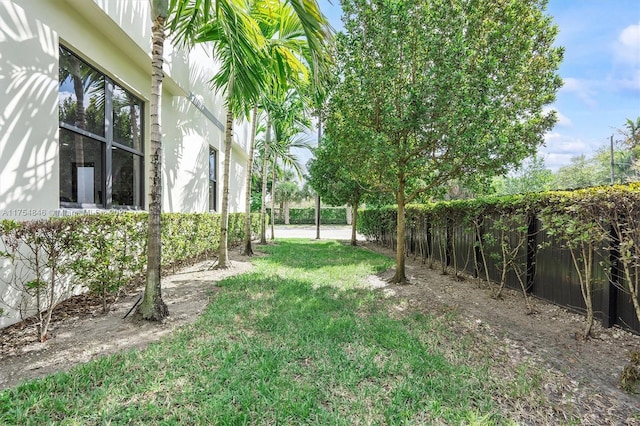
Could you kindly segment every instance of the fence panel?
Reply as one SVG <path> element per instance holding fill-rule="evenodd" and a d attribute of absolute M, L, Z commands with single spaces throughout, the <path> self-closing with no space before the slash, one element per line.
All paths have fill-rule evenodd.
<path fill-rule="evenodd" d="M 475 237 L 474 232 L 463 225 L 454 225 L 452 228 L 452 252 L 454 259 L 452 264 L 458 271 L 462 271 L 470 275 L 476 276 L 476 268 L 474 255 L 475 241 Z"/>
<path fill-rule="evenodd" d="M 585 313 L 585 305 L 582 295 L 579 278 L 569 249 L 565 247 L 543 231 L 538 234 L 539 248 L 536 255 L 536 267 L 533 294 L 552 303 L 560 305 L 577 312 Z M 593 282 L 592 301 L 596 318 L 602 319 L 603 307 L 603 294 L 605 287 L 609 283 L 608 272 L 610 263 L 608 250 L 600 249 L 595 252 L 592 272 Z"/>
<path fill-rule="evenodd" d="M 528 223 L 523 223 L 521 229 L 512 229 L 506 233 L 511 247 L 520 247 L 515 258 L 523 283 L 532 295 L 571 310 L 582 313 L 586 312 L 579 279 L 570 250 L 564 247 L 562 243 L 547 234 L 539 220 L 534 215 L 525 219 Z M 467 229 L 461 223 L 433 224 L 421 218 L 407 224 L 407 251 L 430 262 L 437 262 L 474 275 L 478 266 L 481 279 L 486 277 L 481 264 L 475 265 L 474 253 L 476 242 L 475 231 Z M 624 286 L 623 274 L 615 272 L 617 253 L 614 245 L 604 241 L 596 245 L 592 270 L 592 302 L 595 316 L 605 327 L 617 325 L 640 334 L 640 325 L 629 293 Z M 501 231 L 495 227 L 498 215 L 483 217 L 481 232 L 484 236 L 482 242 L 490 280 L 497 283 L 501 281 L 502 261 L 500 246 Z M 386 246 L 395 248 L 395 229 L 388 229 L 381 225 L 380 231 L 375 233 Z M 521 284 L 513 268 L 509 268 L 505 285 L 521 292 Z M 476 260 L 481 263 L 481 256 Z"/>
<path fill-rule="evenodd" d="M 626 289 L 626 281 L 621 276 L 618 291 L 617 289 L 615 308 L 616 306 L 616 314 L 614 319 L 615 323 L 621 326 L 621 327 L 631 329 L 640 332 L 640 322 L 638 320 L 630 293 Z M 633 283 L 637 279 L 634 273 L 631 278 Z"/>

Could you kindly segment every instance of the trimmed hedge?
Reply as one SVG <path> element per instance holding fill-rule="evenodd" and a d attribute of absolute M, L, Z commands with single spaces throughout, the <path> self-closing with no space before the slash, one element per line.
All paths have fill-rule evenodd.
<path fill-rule="evenodd" d="M 48 306 L 38 306 L 39 310 L 50 310 L 64 298 L 84 287 L 103 298 L 103 310 L 108 310 L 110 300 L 130 282 L 143 274 L 146 267 L 147 212 L 108 211 L 103 213 L 71 216 L 26 222 L 4 220 L 0 222 L 0 259 L 8 260 L 0 275 L 7 289 L 4 294 L 0 294 L 0 304 L 22 314 L 33 309 L 32 305 L 26 307 L 21 292 L 31 296 L 31 302 L 36 299 L 44 300 Z M 220 229 L 220 215 L 208 213 L 163 213 L 161 218 L 162 264 L 163 271 L 214 254 L 219 247 Z M 244 236 L 244 213 L 229 214 L 229 245 L 240 244 Z M 259 214 L 252 214 L 252 234 L 257 235 L 259 231 Z"/>
<path fill-rule="evenodd" d="M 347 213 L 345 207 L 321 207 L 321 224 L 347 224 Z M 315 224 L 315 207 L 310 207 L 308 208 L 291 208 L 289 211 L 290 224 Z M 283 209 L 275 209 L 276 214 L 275 219 L 275 224 L 285 224 Z M 267 207 L 267 213 L 271 215 L 271 209 Z"/>
<path fill-rule="evenodd" d="M 570 191 L 554 191 L 406 206 L 406 250 L 422 257 L 423 261 L 440 262 L 445 273 L 447 267 L 481 277 L 499 284 L 495 295 L 505 286 L 522 290 L 526 299 L 531 294 L 586 314 L 589 322 L 591 317 L 598 316 L 607 327 L 616 324 L 640 333 L 640 182 L 624 185 L 606 186 Z M 369 239 L 396 248 L 396 207 L 390 206 L 377 209 L 363 209 L 358 216 L 357 230 Z M 590 326 L 586 325 L 585 334 L 589 333 Z"/>

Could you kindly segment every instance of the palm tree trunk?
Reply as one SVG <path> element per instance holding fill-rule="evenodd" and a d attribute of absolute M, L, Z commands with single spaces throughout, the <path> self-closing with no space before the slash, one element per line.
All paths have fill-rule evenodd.
<path fill-rule="evenodd" d="M 230 167 L 230 158 L 232 154 L 233 118 L 233 114 L 230 99 L 228 99 L 227 106 L 226 130 L 225 137 L 225 151 L 223 183 L 223 192 L 221 212 L 221 226 L 218 262 L 215 269 L 225 269 L 229 267 L 228 250 L 228 219 L 229 213 L 228 209 L 229 201 Z M 230 78 L 228 85 L 228 93 L 232 93 L 233 82 L 233 78 Z"/>
<path fill-rule="evenodd" d="M 261 227 L 260 244 L 266 244 L 266 193 L 267 189 L 268 167 L 268 161 L 269 147 L 271 136 L 271 117 L 268 112 L 267 119 L 267 124 L 264 149 L 262 173 L 261 209 Z"/>
<path fill-rule="evenodd" d="M 129 109 L 131 125 L 131 129 L 133 137 L 133 148 L 142 151 L 140 136 L 140 130 L 138 124 L 138 115 L 135 106 L 133 97 L 129 94 L 128 98 L 129 102 Z M 140 162 L 134 159 L 133 166 L 133 188 L 132 201 L 134 206 L 139 206 L 141 203 L 141 195 L 139 190 L 140 186 Z"/>
<path fill-rule="evenodd" d="M 315 208 L 316 235 L 316 239 L 320 239 L 321 212 L 321 202 L 320 195 L 316 193 Z M 318 116 L 317 136 L 318 140 L 318 146 L 320 146 L 322 134 L 322 109 L 320 105 L 317 112 Z"/>
<path fill-rule="evenodd" d="M 271 194 L 272 192 L 271 215 L 271 240 L 275 240 L 275 235 L 274 231 L 275 225 L 275 192 L 276 178 L 277 156 L 274 151 L 272 178 Z"/>
<path fill-rule="evenodd" d="M 168 8 L 165 0 L 164 2 L 152 2 L 153 23 L 152 28 L 152 84 L 150 104 L 151 132 L 150 142 L 151 150 L 150 194 L 147 239 L 147 266 L 146 283 L 144 296 L 138 310 L 144 319 L 159 321 L 169 315 L 168 309 L 161 297 L 161 280 L 160 276 L 161 260 L 161 218 L 162 186 L 161 179 L 162 155 L 160 114 L 163 73 L 162 69 L 163 59 L 163 49 L 165 37 L 164 25 Z"/>
<path fill-rule="evenodd" d="M 245 200 L 246 210 L 245 222 L 244 245 L 244 249 L 243 253 L 248 256 L 252 256 L 253 252 L 251 242 L 252 238 L 251 231 L 251 191 L 252 173 L 254 149 L 255 138 L 257 123 L 258 108 L 255 104 L 253 111 L 251 136 L 249 150 L 249 156 L 247 162 L 246 194 Z"/>

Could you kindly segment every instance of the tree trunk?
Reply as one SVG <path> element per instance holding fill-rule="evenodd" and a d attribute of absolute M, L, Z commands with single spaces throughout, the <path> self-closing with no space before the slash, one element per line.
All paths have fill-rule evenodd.
<path fill-rule="evenodd" d="M 320 195 L 317 193 L 315 203 L 315 212 L 316 234 L 316 239 L 320 239 L 321 212 L 321 202 Z M 320 146 L 322 134 L 322 117 L 321 108 L 319 105 L 318 110 L 318 125 L 317 130 L 318 146 Z"/>
<path fill-rule="evenodd" d="M 163 73 L 162 69 L 163 59 L 163 47 L 165 38 L 164 25 L 166 14 L 166 7 L 163 13 L 154 17 L 152 29 L 152 84 L 150 104 L 151 134 L 150 138 L 151 152 L 150 190 L 147 241 L 147 269 L 145 290 L 143 300 L 138 309 L 143 318 L 147 320 L 162 321 L 169 313 L 168 309 L 161 297 L 161 279 L 160 275 L 161 261 L 161 213 L 162 193 L 161 172 L 162 164 L 161 125 L 161 102 Z"/>
<path fill-rule="evenodd" d="M 227 107 L 226 131 L 225 138 L 225 151 L 223 183 L 223 194 L 221 212 L 221 223 L 220 242 L 218 258 L 218 263 L 215 269 L 225 269 L 229 267 L 228 250 L 228 216 L 230 172 L 230 159 L 232 152 L 233 120 L 233 112 L 229 101 Z M 233 79 L 231 78 L 229 82 L 228 93 L 232 92 Z"/>
<path fill-rule="evenodd" d="M 268 159 L 269 147 L 271 136 L 271 118 L 268 112 L 267 119 L 267 125 L 265 139 L 264 155 L 263 159 L 262 178 L 261 205 L 261 225 L 260 244 L 266 244 L 266 196 L 267 187 L 268 169 Z M 273 216 L 273 211 L 271 213 Z"/>
<path fill-rule="evenodd" d="M 277 155 L 274 155 L 273 167 L 272 176 L 272 184 L 271 191 L 272 195 L 271 212 L 271 240 L 275 240 L 275 230 L 274 232 L 275 224 L 275 195 L 276 175 L 277 159 Z"/>
<path fill-rule="evenodd" d="M 391 281 L 392 283 L 403 284 L 407 283 L 405 272 L 405 204 L 404 183 L 402 178 L 401 180 L 398 191 L 396 195 L 397 205 L 398 203 L 397 214 L 397 225 L 396 264 L 396 271 L 394 276 Z"/>
<path fill-rule="evenodd" d="M 254 255 L 251 243 L 252 238 L 251 221 L 251 191 L 252 173 L 255 137 L 257 122 L 258 107 L 255 105 L 253 111 L 252 126 L 249 150 L 249 156 L 247 162 L 246 196 L 245 199 L 246 206 L 245 211 L 246 211 L 245 222 L 244 247 L 243 254 L 250 256 Z"/>
<path fill-rule="evenodd" d="M 585 303 L 586 311 L 586 321 L 584 330 L 581 337 L 585 339 L 589 338 L 594 320 L 594 316 L 591 293 L 591 272 L 593 253 L 593 248 L 589 242 L 580 242 L 578 247 L 570 247 L 570 254 L 579 280 L 582 296 Z M 582 265 L 581 266 L 577 256 L 581 256 Z"/>
<path fill-rule="evenodd" d="M 357 218 L 358 214 L 357 211 L 359 202 L 354 202 L 354 204 L 352 207 L 352 220 L 351 245 L 353 246 L 357 246 L 357 234 L 356 230 L 357 226 Z"/>
<path fill-rule="evenodd" d="M 284 221 L 286 225 L 289 225 L 290 223 L 290 213 L 289 202 L 287 201 L 286 200 L 283 204 Z"/>

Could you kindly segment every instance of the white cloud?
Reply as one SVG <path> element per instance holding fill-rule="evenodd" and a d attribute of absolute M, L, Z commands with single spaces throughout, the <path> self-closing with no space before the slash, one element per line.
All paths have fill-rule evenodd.
<path fill-rule="evenodd" d="M 570 164 L 571 158 L 575 156 L 571 154 L 546 153 L 543 154 L 546 168 L 556 173 L 560 167 Z"/>
<path fill-rule="evenodd" d="M 611 79 L 615 87 L 624 90 L 635 90 L 640 91 L 640 23 L 628 26 L 622 30 L 613 45 L 614 58 L 616 65 Z"/>
<path fill-rule="evenodd" d="M 588 144 L 578 138 L 569 137 L 556 132 L 551 133 L 547 133 L 544 138 L 545 140 L 545 146 L 544 151 L 548 152 L 563 153 L 568 153 L 572 155 L 578 155 L 591 150 Z"/>
<path fill-rule="evenodd" d="M 633 72 L 633 70 L 627 77 L 622 79 L 618 81 L 618 85 L 624 89 L 640 90 L 640 67 Z"/>
<path fill-rule="evenodd" d="M 544 135 L 545 144 L 540 148 L 539 152 L 543 157 L 545 161 L 545 166 L 549 169 L 555 172 L 561 167 L 570 163 L 572 158 L 584 154 L 588 156 L 592 155 L 596 149 L 591 144 L 580 138 L 563 134 L 558 132 L 551 132 Z"/>
<path fill-rule="evenodd" d="M 623 63 L 635 65 L 640 65 L 640 22 L 635 25 L 630 25 L 623 29 L 619 35 L 614 46 L 615 55 L 617 60 Z"/>
<path fill-rule="evenodd" d="M 585 104 L 590 107 L 595 107 L 597 103 L 594 97 L 596 92 L 591 88 L 592 82 L 587 80 L 567 77 L 568 78 L 564 78 L 564 86 L 559 90 L 571 93 L 575 93 L 578 98 Z"/>

